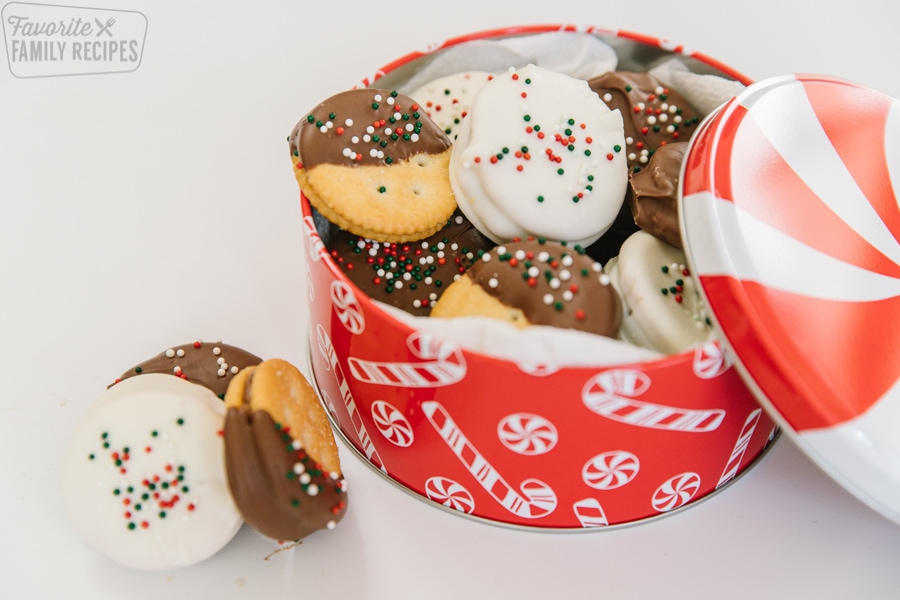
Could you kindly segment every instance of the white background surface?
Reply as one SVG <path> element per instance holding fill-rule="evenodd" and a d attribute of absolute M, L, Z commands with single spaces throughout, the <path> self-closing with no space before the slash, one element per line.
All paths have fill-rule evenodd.
<path fill-rule="evenodd" d="M 265 558 L 276 547 L 246 527 L 223 551 L 204 563 L 175 572 L 147 573 L 120 568 L 86 546 L 66 519 L 59 490 L 61 458 L 75 422 L 112 379 L 126 368 L 172 345 L 199 338 L 237 344 L 265 357 L 281 356 L 306 369 L 306 315 L 300 214 L 284 138 L 310 107 L 408 51 L 449 37 L 501 26 L 538 23 L 581 23 L 637 31 L 685 43 L 756 79 L 791 72 L 818 72 L 844 77 L 900 97 L 900 39 L 895 30 L 900 11 L 890 0 L 714 2 L 570 2 L 520 3 L 459 0 L 440 9 L 408 3 L 332 2 L 190 3 L 146 0 L 90 5 L 142 11 L 149 23 L 143 62 L 135 73 L 19 80 L 0 67 L 0 376 L 0 597 L 5 598 L 349 598 L 751 598 L 900 598 L 900 528 L 865 507 L 825 476 L 783 436 L 758 466 L 719 495 L 666 519 L 622 529 L 582 534 L 530 533 L 483 525 L 434 509 L 389 484 L 341 448 L 352 499 L 348 515 L 334 532 L 319 532 L 291 551 Z"/>

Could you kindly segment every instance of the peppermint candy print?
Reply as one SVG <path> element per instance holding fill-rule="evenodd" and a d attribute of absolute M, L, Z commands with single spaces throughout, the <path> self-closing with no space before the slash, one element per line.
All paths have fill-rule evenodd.
<path fill-rule="evenodd" d="M 573 503 L 573 510 L 579 522 L 583 528 L 590 528 L 606 526 L 609 524 L 608 519 L 602 506 L 598 500 L 594 498 L 586 498 Z"/>
<path fill-rule="evenodd" d="M 413 356 L 425 362 L 395 362 L 373 361 L 353 357 L 347 358 L 352 376 L 362 382 L 395 387 L 424 388 L 444 386 L 458 382 L 464 377 L 467 369 L 462 350 L 455 344 L 441 340 L 432 334 L 416 330 L 407 339 L 407 345 Z"/>
<path fill-rule="evenodd" d="M 675 476 L 663 483 L 655 492 L 652 498 L 652 505 L 654 509 L 659 512 L 667 512 L 680 507 L 686 504 L 692 499 L 699 489 L 701 482 L 700 477 L 697 473 L 691 472 L 687 472 Z"/>
<path fill-rule="evenodd" d="M 595 456 L 584 464 L 582 471 L 582 479 L 587 486 L 600 490 L 611 490 L 624 486 L 633 480 L 640 470 L 640 462 L 637 456 L 627 451 L 620 450 L 602 453 Z"/>
<path fill-rule="evenodd" d="M 557 495 L 549 485 L 535 478 L 528 478 L 521 483 L 518 490 L 514 489 L 487 460 L 469 440 L 442 405 L 435 401 L 422 402 L 422 409 L 429 421 L 453 453 L 482 487 L 504 508 L 512 514 L 525 519 L 536 519 L 547 516 L 555 511 L 558 503 Z"/>
<path fill-rule="evenodd" d="M 701 410 L 678 408 L 636 400 L 633 398 L 643 393 L 650 387 L 650 377 L 644 372 L 628 369 L 610 369 L 594 376 L 585 385 L 582 392 L 582 400 L 587 408 L 601 416 L 635 426 L 648 428 L 701 433 L 715 430 L 720 426 L 727 412 L 720 409 Z"/>
<path fill-rule="evenodd" d="M 395 445 L 401 447 L 409 447 L 414 442 L 414 433 L 411 425 L 402 412 L 386 401 L 381 400 L 377 400 L 372 403 L 371 408 L 372 417 L 379 432 L 389 441 Z"/>
<path fill-rule="evenodd" d="M 711 379 L 716 377 L 727 371 L 731 366 L 732 362 L 722 346 L 717 342 L 707 342 L 697 347 L 694 352 L 693 363 L 693 370 L 695 375 L 701 379 Z"/>
<path fill-rule="evenodd" d="M 425 493 L 428 498 L 442 505 L 470 515 L 475 510 L 475 502 L 470 492 L 462 485 L 451 479 L 443 477 L 430 477 L 425 484 Z"/>
<path fill-rule="evenodd" d="M 363 332 L 365 328 L 365 321 L 362 309 L 353 291 L 348 284 L 338 280 L 334 280 L 331 285 L 331 298 L 334 309 L 340 321 L 348 331 L 354 334 L 359 334 Z"/>
<path fill-rule="evenodd" d="M 500 442 L 511 451 L 524 456 L 532 456 L 544 454 L 552 450 L 558 441 L 558 430 L 549 420 L 541 416 L 528 413 L 516 413 L 504 417 L 498 424 L 497 431 Z"/>

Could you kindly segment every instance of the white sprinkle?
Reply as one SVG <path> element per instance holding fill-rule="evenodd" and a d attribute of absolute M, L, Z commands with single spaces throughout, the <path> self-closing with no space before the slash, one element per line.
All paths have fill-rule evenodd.
<path fill-rule="evenodd" d="M 491 254 L 488 252 L 486 252 L 486 253 L 482 255 L 482 261 L 485 262 L 490 262 L 491 258 Z"/>
<path fill-rule="evenodd" d="M 402 118 L 402 114 L 399 112 L 395 112 L 393 115 L 394 119 L 397 120 L 401 120 Z"/>
<path fill-rule="evenodd" d="M 677 112 L 678 108 L 674 105 L 670 105 L 668 108 L 668 112 L 672 114 L 678 113 Z"/>
<path fill-rule="evenodd" d="M 367 143 L 371 141 L 371 137 L 367 134 L 363 136 L 362 140 Z"/>
<path fill-rule="evenodd" d="M 661 94 L 663 94 L 665 90 L 662 86 L 658 86 L 654 89 L 654 93 L 658 95 Z"/>
<path fill-rule="evenodd" d="M 498 246 L 496 250 L 498 255 L 502 255 L 507 253 L 507 248 L 504 246 Z"/>
<path fill-rule="evenodd" d="M 490 278 L 488 282 L 489 287 L 493 289 L 497 288 L 499 284 L 498 280 L 495 278 Z"/>
<path fill-rule="evenodd" d="M 225 370 L 220 368 L 217 372 L 217 374 L 219 377 L 223 377 L 226 375 L 226 371 Z"/>
<path fill-rule="evenodd" d="M 429 277 L 427 277 L 424 279 L 424 283 L 427 285 L 431 285 L 433 282 L 433 278 Z"/>
<path fill-rule="evenodd" d="M 638 106 L 640 110 L 644 110 L 646 108 L 646 104 L 644 102 L 640 102 L 637 106 Z"/>
<path fill-rule="evenodd" d="M 239 372 L 239 368 L 236 366 L 232 366 L 231 368 L 231 372 L 232 374 L 236 374 Z"/>
<path fill-rule="evenodd" d="M 649 116 L 647 120 L 647 123 L 651 125 L 656 124 L 657 120 L 658 119 L 654 116 Z"/>
<path fill-rule="evenodd" d="M 180 366 L 175 366 L 173 370 L 173 372 L 177 374 L 182 372 L 182 370 Z"/>
<path fill-rule="evenodd" d="M 387 104 L 392 106 L 395 102 L 395 98 L 391 96 L 392 97 L 388 97 L 386 101 L 387 103 Z"/>
<path fill-rule="evenodd" d="M 176 355 L 179 357 L 183 357 L 185 356 L 185 352 L 184 350 L 179 348 L 176 352 Z"/>
<path fill-rule="evenodd" d="M 377 158 L 382 159 L 380 158 L 384 158 L 384 152 L 379 150 L 377 154 Z"/>
<path fill-rule="evenodd" d="M 553 304 L 554 300 L 554 298 L 552 294 L 548 293 L 544 295 L 542 299 L 545 305 L 549 305 Z"/>
<path fill-rule="evenodd" d="M 390 136 L 393 132 L 391 128 L 390 127 L 386 127 L 384 131 L 384 133 L 386 136 Z"/>
<path fill-rule="evenodd" d="M 329 477 L 333 480 L 337 480 L 339 478 L 339 474 L 337 472 L 333 471 L 329 473 Z"/>
<path fill-rule="evenodd" d="M 669 125 L 666 129 L 666 130 L 668 133 L 672 133 L 675 131 L 675 127 L 673 125 Z"/>
<path fill-rule="evenodd" d="M 369 150 L 369 156 L 373 158 L 377 157 L 378 152 L 377 149 L 373 148 Z"/>
<path fill-rule="evenodd" d="M 299 475 L 303 474 L 306 470 L 305 466 L 302 462 L 298 462 L 293 465 L 293 472 L 298 475 Z"/>
<path fill-rule="evenodd" d="M 426 263 L 429 264 L 433 264 L 435 260 L 434 256 L 432 255 L 428 255 L 426 258 Z"/>
<path fill-rule="evenodd" d="M 172 349 L 168 349 L 165 354 L 167 356 L 165 357 L 171 358 L 175 356 L 175 351 Z"/>
<path fill-rule="evenodd" d="M 626 137 L 626 144 L 632 144 L 634 143 L 634 139 L 631 137 Z"/>
<path fill-rule="evenodd" d="M 564 269 L 560 271 L 559 278 L 563 281 L 567 281 L 571 279 L 571 275 L 570 271 Z"/>
<path fill-rule="evenodd" d="M 319 128 L 321 133 L 327 133 L 328 129 L 325 125 L 323 125 Z"/>
<path fill-rule="evenodd" d="M 374 127 L 370 125 L 371 126 L 367 126 L 366 131 L 366 133 L 371 134 L 373 134 L 375 131 Z"/>
<path fill-rule="evenodd" d="M 291 445 L 294 450 L 300 450 L 302 446 L 299 440 L 292 440 L 292 441 Z"/>
<path fill-rule="evenodd" d="M 429 296 L 429 298 L 432 302 L 437 300 L 437 294 L 435 293 L 430 293 Z"/>
<path fill-rule="evenodd" d="M 415 133 L 413 133 L 412 135 L 411 133 L 410 140 L 413 142 L 417 142 L 419 139 L 419 134 Z"/>
<path fill-rule="evenodd" d="M 382 100 L 382 96 L 379 94 L 375 94 L 374 99 L 374 101 L 379 102 L 383 101 Z"/>
<path fill-rule="evenodd" d="M 523 260 L 527 257 L 525 251 L 520 249 L 521 250 L 517 250 L 515 254 L 515 258 L 518 260 Z"/>
<path fill-rule="evenodd" d="M 325 127 L 328 129 L 332 129 L 333 127 L 333 123 L 332 121 L 328 121 L 325 123 Z"/>
<path fill-rule="evenodd" d="M 676 115 L 673 119 L 674 122 L 677 123 L 681 123 L 683 119 L 681 115 Z"/>
<path fill-rule="evenodd" d="M 359 143 L 360 139 L 358 136 L 355 135 L 351 137 L 351 142 L 355 144 L 358 143 Z"/>
<path fill-rule="evenodd" d="M 311 479 L 311 477 L 309 473 L 305 472 L 300 475 L 299 479 L 300 483 L 305 484 L 306 484 L 310 483 Z"/>
<path fill-rule="evenodd" d="M 574 293 L 569 290 L 565 290 L 562 295 L 563 300 L 567 301 L 571 301 L 572 300 L 574 295 L 572 294 Z"/>
<path fill-rule="evenodd" d="M 557 289 L 560 287 L 561 283 L 559 279 L 558 278 L 554 278 L 549 281 L 549 285 L 551 289 Z"/>
<path fill-rule="evenodd" d="M 326 525 L 326 528 L 330 530 L 333 530 L 336 526 L 336 522 L 333 520 L 329 520 Z"/>
<path fill-rule="evenodd" d="M 604 102 L 608 102 L 612 101 L 613 98 L 611 93 L 608 92 L 604 94 L 603 98 Z"/>
<path fill-rule="evenodd" d="M 384 277 L 389 280 L 391 280 L 394 276 L 395 275 L 391 272 L 386 272 L 385 274 L 384 272 Z"/>
<path fill-rule="evenodd" d="M 345 119 L 344 123 L 346 127 L 351 127 L 353 124 L 353 120 L 350 118 L 346 118 L 348 119 Z"/>
<path fill-rule="evenodd" d="M 351 155 L 356 154 L 349 148 L 344 148 L 341 154 L 345 157 L 351 157 Z"/>
<path fill-rule="evenodd" d="M 604 273 L 599 277 L 599 281 L 602 285 L 606 286 L 610 284 L 610 278 L 608 275 Z"/>
<path fill-rule="evenodd" d="M 214 355 L 219 356 L 221 353 L 221 349 L 218 347 L 214 347 L 212 351 Z"/>
<path fill-rule="evenodd" d="M 406 131 L 411 132 L 414 130 L 414 125 L 411 123 L 407 123 L 407 124 L 405 127 Z"/>
<path fill-rule="evenodd" d="M 395 289 L 401 289 L 403 286 L 403 282 L 400 280 L 398 280 L 393 283 Z"/>
<path fill-rule="evenodd" d="M 413 301 L 413 307 L 418 308 L 422 307 L 420 306 L 422 305 L 420 300 L 417 299 Z"/>
<path fill-rule="evenodd" d="M 628 160 L 630 160 L 632 161 L 636 159 L 636 154 L 632 153 L 629 153 L 628 156 Z"/>
<path fill-rule="evenodd" d="M 540 275 L 540 271 L 537 266 L 532 266 L 528 271 L 528 275 L 533 278 L 535 278 L 539 276 Z"/>
<path fill-rule="evenodd" d="M 567 267 L 572 266 L 574 260 L 572 256 L 568 254 L 566 254 L 566 255 L 562 257 L 561 262 L 562 266 Z"/>
<path fill-rule="evenodd" d="M 668 115 L 664 113 L 660 115 L 659 116 L 658 118 L 660 122 L 664 122 L 668 121 Z"/>
<path fill-rule="evenodd" d="M 317 484 L 313 483 L 312 483 L 308 485 L 307 491 L 308 495 L 312 496 L 316 496 L 319 492 L 319 488 Z"/>
<path fill-rule="evenodd" d="M 413 278 L 412 277 L 411 273 L 407 272 L 404 272 L 402 277 L 405 281 L 409 281 Z"/>
<path fill-rule="evenodd" d="M 538 254 L 538 257 L 537 257 L 540 262 L 547 262 L 549 259 L 549 253 L 545 251 L 543 251 Z"/>
<path fill-rule="evenodd" d="M 216 361 L 218 365 L 222 365 L 225 361 L 225 359 L 224 358 L 220 356 Z"/>
<path fill-rule="evenodd" d="M 666 104 L 665 102 L 660 105 L 660 110 L 665 111 L 669 110 L 669 106 L 667 102 Z"/>
<path fill-rule="evenodd" d="M 385 271 L 382 269 L 378 269 L 376 272 L 376 273 L 379 277 L 383 277 L 385 275 Z"/>
<path fill-rule="evenodd" d="M 596 273 L 600 272 L 602 269 L 602 265 L 598 262 L 594 262 L 591 266 L 592 271 Z"/>

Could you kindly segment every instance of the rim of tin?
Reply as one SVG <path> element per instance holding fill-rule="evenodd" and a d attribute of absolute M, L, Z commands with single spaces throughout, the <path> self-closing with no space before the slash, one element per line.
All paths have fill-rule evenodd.
<path fill-rule="evenodd" d="M 762 450 L 733 477 L 722 486 L 673 510 L 630 521 L 592 527 L 543 527 L 539 525 L 526 525 L 491 519 L 482 516 L 466 513 L 441 504 L 430 499 L 398 481 L 374 465 L 356 445 L 351 441 L 326 405 L 321 393 L 312 362 L 312 330 L 308 329 L 306 338 L 307 346 L 307 370 L 312 386 L 333 430 L 340 439 L 365 466 L 395 487 L 429 506 L 437 508 L 447 513 L 476 522 L 518 531 L 546 533 L 586 533 L 631 527 L 657 521 L 682 512 L 700 504 L 729 488 L 746 474 L 758 465 L 781 436 L 781 428 L 776 426 Z"/>

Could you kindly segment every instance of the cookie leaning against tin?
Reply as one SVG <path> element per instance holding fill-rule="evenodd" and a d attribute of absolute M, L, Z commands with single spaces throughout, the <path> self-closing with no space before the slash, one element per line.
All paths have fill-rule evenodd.
<path fill-rule="evenodd" d="M 278 359 L 271 359 L 242 371 L 232 380 L 225 397 L 226 412 L 224 432 L 226 474 L 233 499 L 246 521 L 264 535 L 277 540 L 298 540 L 320 529 L 332 529 L 344 515 L 347 503 L 346 484 L 341 472 L 338 450 L 325 413 L 313 389 L 301 373 L 291 363 Z"/>
<path fill-rule="evenodd" d="M 449 182 L 448 169 L 451 142 L 447 136 L 410 97 L 393 91 L 365 88 L 341 92 L 320 103 L 299 122 L 289 137 L 295 177 L 310 203 L 326 218 L 340 227 L 362 237 L 388 242 L 414 241 L 426 237 L 441 228 L 457 207 Z"/>

